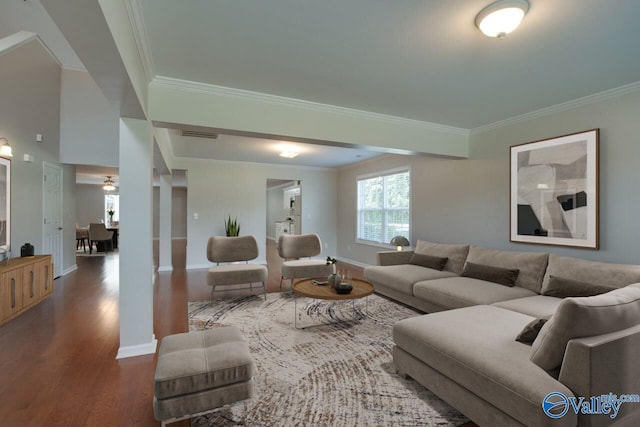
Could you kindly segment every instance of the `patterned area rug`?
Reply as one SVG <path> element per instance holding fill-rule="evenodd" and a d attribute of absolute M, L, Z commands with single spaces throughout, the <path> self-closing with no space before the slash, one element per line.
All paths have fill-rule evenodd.
<path fill-rule="evenodd" d="M 254 397 L 248 404 L 247 425 L 258 426 L 457 426 L 468 421 L 465 417 L 413 380 L 403 378 L 396 373 L 392 361 L 392 325 L 399 320 L 417 315 L 414 311 L 376 295 L 357 301 L 354 308 L 351 302 L 332 302 L 301 298 L 296 301 L 299 327 L 326 322 L 349 320 L 349 322 L 298 329 L 294 329 L 294 300 L 290 293 L 267 294 L 267 301 L 255 296 L 223 301 L 189 303 L 189 330 L 208 329 L 223 325 L 233 325 L 242 330 L 248 341 L 256 366 L 254 377 Z M 230 426 L 239 424 L 243 413 L 243 404 L 237 404 L 213 413 L 192 419 L 192 426 Z"/>

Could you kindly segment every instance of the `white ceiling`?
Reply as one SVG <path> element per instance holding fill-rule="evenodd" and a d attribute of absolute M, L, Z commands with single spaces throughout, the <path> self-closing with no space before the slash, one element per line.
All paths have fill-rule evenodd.
<path fill-rule="evenodd" d="M 102 186 L 108 175 L 114 181 L 114 186 L 119 187 L 119 168 L 97 166 L 93 165 L 76 165 L 76 184 L 82 184 Z M 171 174 L 172 176 L 172 187 L 187 187 L 187 178 L 186 171 L 182 170 L 173 170 Z M 153 183 L 154 186 L 159 186 L 159 175 L 154 172 Z"/>
<path fill-rule="evenodd" d="M 617 87 L 640 81 L 640 24 L 640 1 L 564 0 L 530 0 L 531 7 L 520 28 L 502 40 L 487 38 L 474 25 L 475 15 L 492 0 L 328 0 L 210 1 L 140 0 L 156 75 L 206 83 L 317 102 L 469 129 L 485 125 Z"/>
<path fill-rule="evenodd" d="M 30 31 L 38 34 L 53 54 L 64 67 L 75 69 L 86 69 L 81 61 L 69 44 L 59 29 L 50 17 L 42 5 L 39 0 L 3 0 L 0 9 L 0 37 L 5 37 L 19 31 Z"/>
<path fill-rule="evenodd" d="M 264 1 L 244 0 L 224 1 L 126 0 L 134 9 L 142 12 L 139 24 L 148 44 L 153 75 L 218 85 L 463 128 L 472 129 L 618 87 L 640 82 L 639 25 L 640 1 L 562 0 L 530 0 L 531 6 L 520 28 L 503 40 L 485 38 L 474 25 L 475 15 L 492 0 L 405 0 L 398 2 L 379 0 L 274 0 Z M 215 141 L 187 138 L 172 133 L 175 155 L 308 166 L 338 166 L 380 154 L 360 149 L 300 144 L 308 152 L 288 161 L 273 155 L 274 141 L 226 135 Z M 21 30 L 36 31 L 65 68 L 84 67 L 38 0 L 3 0 L 0 6 L 0 37 Z"/>
<path fill-rule="evenodd" d="M 252 162 L 315 167 L 337 167 L 376 157 L 382 153 L 364 149 L 354 148 L 337 147 L 313 144 L 228 135 L 219 135 L 217 139 L 180 136 L 180 131 L 171 129 L 170 133 L 173 143 L 173 154 L 178 157 Z M 278 155 L 285 150 L 291 150 L 299 152 L 298 156 L 292 159 L 283 158 Z"/>
<path fill-rule="evenodd" d="M 115 181 L 115 185 L 118 186 L 118 180 L 119 170 L 118 168 L 97 166 L 77 165 L 76 168 L 76 183 L 79 184 L 102 185 L 107 176 L 111 176 L 113 181 Z"/>

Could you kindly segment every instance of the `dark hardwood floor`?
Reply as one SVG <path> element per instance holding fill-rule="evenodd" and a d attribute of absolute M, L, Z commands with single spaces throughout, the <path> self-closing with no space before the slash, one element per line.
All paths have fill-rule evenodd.
<path fill-rule="evenodd" d="M 160 425 L 154 418 L 152 409 L 153 379 L 156 361 L 155 355 L 116 360 L 119 343 L 118 302 L 118 254 L 110 254 L 105 257 L 77 257 L 78 270 L 55 280 L 53 296 L 0 328 L 0 426 L 133 426 Z M 159 341 L 166 335 L 187 331 L 187 302 L 210 299 L 210 289 L 206 284 L 206 270 L 188 270 L 177 268 L 172 272 L 156 274 L 154 286 L 154 334 Z M 279 291 L 280 261 L 273 242 L 269 240 L 267 252 L 269 274 L 267 292 Z M 184 266 L 186 244 L 174 240 L 174 265 Z M 216 298 L 228 298 L 249 293 L 248 289 L 216 292 Z M 354 277 L 361 277 L 362 268 L 349 266 Z M 188 427 L 189 421 L 174 424 Z"/>

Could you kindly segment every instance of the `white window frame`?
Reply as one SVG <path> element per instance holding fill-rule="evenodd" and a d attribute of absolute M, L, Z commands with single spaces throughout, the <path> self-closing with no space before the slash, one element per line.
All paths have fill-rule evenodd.
<path fill-rule="evenodd" d="M 119 193 L 110 193 L 108 194 L 104 194 L 103 198 L 104 202 L 104 223 L 107 224 L 109 223 L 109 216 L 107 213 L 108 207 L 107 196 L 117 196 L 117 201 L 118 199 L 117 205 L 114 210 L 115 210 L 114 221 L 118 221 L 119 223 Z"/>
<path fill-rule="evenodd" d="M 408 207 L 409 215 L 409 236 L 408 238 L 411 242 L 412 218 L 412 175 L 410 166 L 404 166 L 400 167 L 378 172 L 359 175 L 356 176 L 356 228 L 355 243 L 385 248 L 396 248 L 388 242 L 381 242 L 363 239 L 359 237 L 360 225 L 360 211 L 358 206 L 360 194 L 358 189 L 360 181 L 373 178 L 382 177 L 408 172 L 409 174 L 409 209 Z"/>

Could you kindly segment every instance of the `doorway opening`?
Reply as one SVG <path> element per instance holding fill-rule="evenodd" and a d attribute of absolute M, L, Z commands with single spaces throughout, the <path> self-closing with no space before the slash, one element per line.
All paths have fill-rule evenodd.
<path fill-rule="evenodd" d="M 288 179 L 270 179 L 267 179 L 267 206 L 266 233 L 267 239 L 277 242 L 280 235 L 285 234 L 302 234 L 302 184 L 300 180 Z"/>

